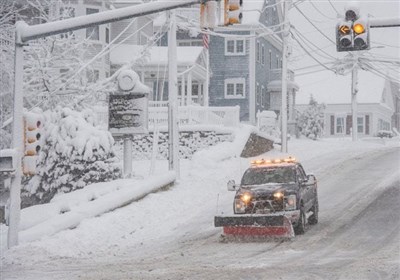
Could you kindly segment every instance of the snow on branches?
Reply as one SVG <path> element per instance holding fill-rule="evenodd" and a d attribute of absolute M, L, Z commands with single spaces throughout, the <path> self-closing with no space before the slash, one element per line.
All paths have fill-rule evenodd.
<path fill-rule="evenodd" d="M 40 203 L 48 202 L 57 192 L 68 192 L 82 188 L 91 183 L 110 181 L 121 177 L 121 169 L 115 156 L 113 148 L 114 141 L 110 133 L 95 126 L 93 113 L 90 110 L 79 112 L 66 108 L 57 107 L 54 111 L 48 111 L 44 113 L 44 140 L 38 160 L 37 174 L 25 182 L 24 188 L 26 196 L 35 196 Z"/>
<path fill-rule="evenodd" d="M 323 132 L 324 126 L 324 111 L 326 107 L 325 104 L 320 104 L 314 99 L 311 94 L 309 104 L 305 111 L 299 114 L 298 119 L 298 128 L 300 133 L 311 139 L 315 140 L 319 137 L 321 137 Z"/>

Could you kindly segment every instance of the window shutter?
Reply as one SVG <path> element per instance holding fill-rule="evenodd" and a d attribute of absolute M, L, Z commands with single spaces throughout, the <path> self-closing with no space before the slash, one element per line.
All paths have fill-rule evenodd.
<path fill-rule="evenodd" d="M 369 127 L 369 115 L 366 115 L 365 118 L 365 134 L 368 135 L 370 134 Z"/>
<path fill-rule="evenodd" d="M 334 133 L 335 129 L 335 119 L 334 115 L 331 115 L 330 118 L 330 134 L 332 135 L 336 134 Z"/>
<path fill-rule="evenodd" d="M 350 129 L 352 126 L 352 115 L 347 115 L 346 120 L 346 135 L 350 135 Z"/>

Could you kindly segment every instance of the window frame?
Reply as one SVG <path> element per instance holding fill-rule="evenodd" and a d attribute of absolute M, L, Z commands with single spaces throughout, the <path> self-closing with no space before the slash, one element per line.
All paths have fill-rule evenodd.
<path fill-rule="evenodd" d="M 225 56 L 242 56 L 246 55 L 246 40 L 242 39 L 235 39 L 225 38 Z M 242 52 L 238 52 L 237 49 L 238 41 L 242 41 L 243 43 L 243 50 Z M 228 46 L 229 42 L 233 42 L 233 52 L 229 52 L 228 50 Z"/>
<path fill-rule="evenodd" d="M 100 41 L 100 26 L 98 25 L 94 26 L 90 26 L 86 28 L 86 39 L 92 40 L 95 41 Z M 86 7 L 86 11 L 85 9 L 86 15 L 88 15 L 95 14 L 100 12 L 100 10 L 101 9 L 97 8 Z M 89 10 L 93 11 L 89 13 Z M 97 37 L 92 35 L 96 35 L 97 33 Z M 93 12 L 96 10 L 98 12 Z"/>
<path fill-rule="evenodd" d="M 345 117 L 343 116 L 336 116 L 335 119 L 335 134 L 337 134 L 344 135 L 346 132 L 345 121 Z M 340 126 L 342 129 L 342 131 L 340 132 L 338 131 L 339 125 L 339 119 L 342 120 L 342 124 L 341 122 Z"/>
<path fill-rule="evenodd" d="M 245 78 L 228 78 L 224 80 L 224 98 L 227 99 L 245 99 L 246 97 L 246 82 Z M 237 86 L 238 84 L 242 84 L 243 86 L 243 95 L 238 95 L 237 92 Z M 228 94 L 228 85 L 233 85 L 233 95 Z"/>

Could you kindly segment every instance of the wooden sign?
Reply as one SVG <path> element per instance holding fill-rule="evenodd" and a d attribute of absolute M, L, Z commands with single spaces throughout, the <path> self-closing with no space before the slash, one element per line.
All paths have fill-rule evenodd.
<path fill-rule="evenodd" d="M 131 93 L 129 94 L 112 94 L 109 98 L 109 131 L 115 136 L 119 136 L 141 134 L 148 134 L 148 98 L 147 93 Z"/>

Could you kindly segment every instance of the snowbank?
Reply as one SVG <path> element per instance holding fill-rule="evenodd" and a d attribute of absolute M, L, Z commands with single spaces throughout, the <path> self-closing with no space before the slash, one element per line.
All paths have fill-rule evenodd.
<path fill-rule="evenodd" d="M 37 240 L 54 234 L 64 229 L 77 227 L 83 219 L 90 218 L 103 214 L 142 198 L 151 193 L 171 184 L 175 181 L 175 172 L 167 172 L 156 177 L 150 177 L 144 180 L 132 179 L 123 179 L 110 182 L 92 184 L 82 189 L 66 194 L 58 195 L 49 203 L 26 208 L 21 211 L 21 219 L 19 239 L 21 243 Z"/>

